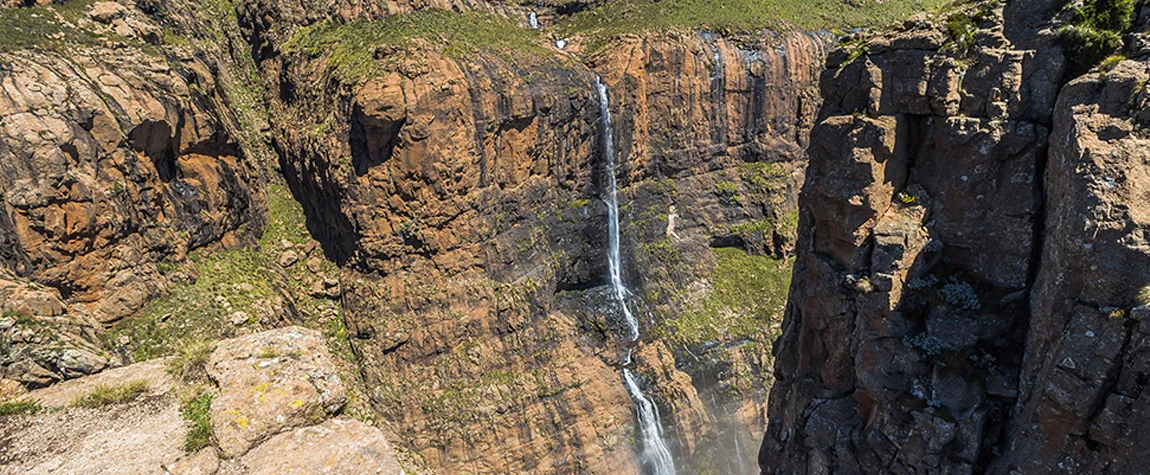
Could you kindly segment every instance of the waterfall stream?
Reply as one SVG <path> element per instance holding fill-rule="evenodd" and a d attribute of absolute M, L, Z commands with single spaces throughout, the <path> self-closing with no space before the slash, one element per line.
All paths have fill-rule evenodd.
<path fill-rule="evenodd" d="M 617 300 L 627 326 L 629 343 L 636 343 L 640 336 L 639 323 L 630 310 L 628 304 L 628 291 L 623 283 L 621 267 L 619 224 L 615 155 L 608 89 L 598 76 L 596 78 L 596 86 L 600 102 L 602 135 L 607 163 L 607 195 L 605 199 L 608 210 L 608 243 L 609 247 L 608 258 L 610 282 L 614 296 Z M 640 428 L 643 445 L 642 460 L 651 470 L 654 475 L 675 475 L 674 463 L 669 449 L 664 439 L 658 409 L 647 397 L 637 383 L 631 372 L 626 366 L 631 364 L 633 348 L 628 348 L 624 362 L 623 377 L 626 388 L 633 401 Z"/>

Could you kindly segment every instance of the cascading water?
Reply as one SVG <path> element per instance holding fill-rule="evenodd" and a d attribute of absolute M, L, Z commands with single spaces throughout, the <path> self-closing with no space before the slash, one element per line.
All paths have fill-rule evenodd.
<path fill-rule="evenodd" d="M 628 341 L 633 343 L 639 340 L 639 323 L 630 310 L 627 304 L 628 291 L 622 281 L 620 249 L 619 218 L 615 169 L 615 155 L 607 86 L 596 76 L 596 86 L 600 101 L 602 134 L 607 162 L 607 195 L 605 199 L 608 210 L 608 241 L 609 249 L 608 258 L 610 281 L 613 293 L 621 309 L 628 328 Z M 675 470 L 673 459 L 665 441 L 657 408 L 646 396 L 627 367 L 631 364 L 633 348 L 628 348 L 624 360 L 623 375 L 625 386 L 634 403 L 643 443 L 643 461 L 651 470 L 654 475 L 675 475 Z"/>
<path fill-rule="evenodd" d="M 530 12 L 529 17 L 529 24 L 530 28 L 534 29 L 538 29 L 540 27 L 537 14 L 534 12 Z"/>

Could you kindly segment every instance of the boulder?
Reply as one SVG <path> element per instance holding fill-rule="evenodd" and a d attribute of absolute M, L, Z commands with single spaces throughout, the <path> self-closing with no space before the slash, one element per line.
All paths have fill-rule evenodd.
<path fill-rule="evenodd" d="M 334 361 L 319 332 L 298 327 L 288 327 L 258 333 L 220 342 L 207 363 L 208 374 L 219 384 L 219 395 L 213 400 L 211 410 L 220 451 L 227 457 L 241 456 L 257 444 L 278 433 L 315 423 L 343 408 L 347 400 L 345 388 L 336 371 Z"/>
<path fill-rule="evenodd" d="M 250 475 L 329 474 L 403 474 L 391 447 L 379 429 L 355 420 L 332 419 L 316 426 L 308 427 L 277 435 L 248 453 L 242 460 Z"/>
<path fill-rule="evenodd" d="M 118 19 L 124 18 L 128 12 L 127 8 L 115 2 L 108 1 L 94 3 L 89 13 L 89 17 L 98 22 L 109 24 Z"/>

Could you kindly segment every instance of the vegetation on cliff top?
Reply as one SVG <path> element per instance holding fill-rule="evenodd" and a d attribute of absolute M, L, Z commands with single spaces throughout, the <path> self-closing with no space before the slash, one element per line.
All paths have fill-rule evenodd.
<path fill-rule="evenodd" d="M 860 2 L 850 2 L 842 0 L 642 0 L 638 1 L 613 1 L 603 6 L 576 14 L 561 23 L 560 30 L 566 36 L 589 34 L 605 36 L 680 28 L 695 29 L 706 29 L 724 33 L 737 33 L 769 28 L 796 27 L 807 30 L 834 30 L 878 26 L 947 4 L 950 0 L 864 0 Z"/>
<path fill-rule="evenodd" d="M 1078 75 L 1084 73 L 1098 64 L 1122 47 L 1124 33 L 1131 28 L 1134 12 L 1139 0 L 1085 0 L 1079 7 L 1073 8 L 1070 24 L 1058 31 L 1067 47 L 1068 57 L 1071 63 L 1071 74 Z M 1068 3 L 1069 8 L 1074 3 Z"/>
<path fill-rule="evenodd" d="M 386 59 L 395 50 L 431 50 L 452 58 L 463 57 L 481 51 L 491 52 L 510 59 L 522 54 L 549 56 L 554 54 L 542 46 L 542 39 L 537 31 L 523 28 L 510 19 L 486 13 L 469 11 L 461 13 L 434 9 L 386 17 L 380 21 L 357 20 L 343 24 L 329 20 L 298 30 L 283 46 L 283 51 L 294 54 L 318 55 L 327 52 L 331 53 L 331 63 L 341 77 L 348 80 L 357 80 L 378 72 L 388 66 Z"/>
<path fill-rule="evenodd" d="M 116 34 L 108 27 L 96 24 L 87 18 L 87 12 L 95 0 L 68 0 L 68 1 L 32 7 L 0 9 L 0 52 L 34 49 L 70 53 L 75 45 L 104 46 L 115 44 L 132 46 L 142 51 L 154 54 L 158 53 L 158 49 L 141 41 Z"/>

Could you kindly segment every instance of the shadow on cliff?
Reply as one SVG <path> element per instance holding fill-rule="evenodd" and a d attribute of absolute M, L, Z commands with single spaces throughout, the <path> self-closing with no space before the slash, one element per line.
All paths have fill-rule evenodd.
<path fill-rule="evenodd" d="M 278 143 L 274 145 L 279 154 L 279 163 L 283 176 L 294 199 L 302 205 L 305 214 L 307 230 L 320 244 L 326 257 L 343 268 L 355 253 L 357 238 L 355 226 L 343 212 L 340 205 L 342 198 L 337 192 L 342 187 L 333 176 L 329 162 L 321 157 L 296 161 L 286 159 Z"/>

